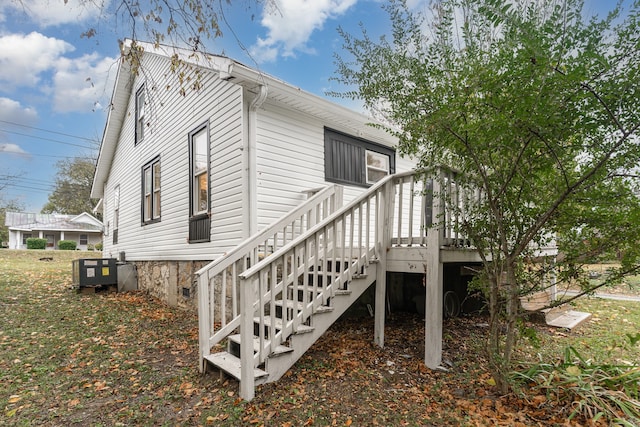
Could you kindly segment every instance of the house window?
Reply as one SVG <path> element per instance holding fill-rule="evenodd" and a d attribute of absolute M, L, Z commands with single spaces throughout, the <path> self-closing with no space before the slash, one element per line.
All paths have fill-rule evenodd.
<path fill-rule="evenodd" d="M 142 223 L 146 224 L 159 221 L 160 219 L 161 189 L 160 184 L 161 180 L 160 169 L 160 158 L 158 157 L 142 167 Z"/>
<path fill-rule="evenodd" d="M 389 156 L 385 154 L 379 153 L 374 151 L 366 150 L 366 184 L 372 184 L 378 181 L 388 175 L 390 170 L 389 163 Z"/>
<path fill-rule="evenodd" d="M 119 211 L 120 189 L 119 185 L 114 188 L 114 201 L 113 224 L 113 244 L 118 244 L 118 235 L 119 215 Z"/>
<path fill-rule="evenodd" d="M 141 142 L 144 138 L 145 118 L 145 86 L 143 85 L 137 90 L 135 98 L 135 143 L 136 145 Z"/>
<path fill-rule="evenodd" d="M 87 245 L 88 241 L 88 235 L 86 234 L 81 234 L 79 240 L 79 244 L 82 245 Z"/>
<path fill-rule="evenodd" d="M 391 148 L 325 128 L 325 180 L 330 182 L 367 187 L 381 179 L 386 175 L 395 173 L 395 151 Z"/>
<path fill-rule="evenodd" d="M 190 205 L 189 238 L 189 243 L 206 242 L 210 241 L 210 170 L 209 132 L 208 123 L 205 123 L 193 131 L 189 135 L 190 175 Z"/>
<path fill-rule="evenodd" d="M 32 238 L 32 234 L 28 233 L 26 233 L 22 235 L 22 244 L 25 245 L 27 244 L 27 239 Z"/>

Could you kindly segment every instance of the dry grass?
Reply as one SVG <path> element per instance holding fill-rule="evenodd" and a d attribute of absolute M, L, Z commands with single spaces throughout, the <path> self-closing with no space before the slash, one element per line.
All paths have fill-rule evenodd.
<path fill-rule="evenodd" d="M 0 250 L 0 424 L 13 426 L 128 425 L 296 426 L 449 425 L 564 425 L 570 408 L 537 396 L 496 396 L 481 352 L 485 318 L 458 318 L 444 322 L 444 357 L 450 364 L 449 372 L 432 372 L 423 365 L 424 323 L 417 315 L 396 313 L 387 321 L 385 349 L 374 346 L 372 319 L 348 319 L 337 323 L 279 382 L 258 387 L 256 399 L 249 404 L 238 399 L 236 382 L 222 380 L 212 374 L 201 376 L 197 369 L 197 314 L 168 307 L 140 293 L 81 295 L 71 288 L 71 260 L 80 257 L 100 257 L 97 253 Z M 523 358 L 555 360 L 567 345 L 577 346 L 581 354 L 617 362 L 638 362 L 639 344 L 631 345 L 624 335 L 638 330 L 640 308 L 637 303 L 610 301 L 586 301 L 576 308 L 593 311 L 595 319 L 574 333 L 530 324 L 543 344 L 538 349 L 523 340 L 521 350 Z M 566 425 L 585 425 L 586 419 L 576 418 Z M 53 261 L 38 260 L 53 255 Z"/>

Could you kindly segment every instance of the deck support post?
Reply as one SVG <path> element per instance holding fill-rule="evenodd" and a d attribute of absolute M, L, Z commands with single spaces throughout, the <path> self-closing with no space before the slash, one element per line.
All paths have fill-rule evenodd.
<path fill-rule="evenodd" d="M 209 339 L 211 334 L 210 329 L 211 320 L 209 316 L 208 304 L 209 302 L 209 275 L 207 271 L 203 274 L 197 276 L 198 290 L 198 311 L 199 333 L 199 369 L 201 373 L 204 373 L 206 369 L 206 362 L 205 357 L 210 354 L 210 344 Z"/>
<path fill-rule="evenodd" d="M 252 400 L 255 396 L 254 358 L 253 349 L 253 296 L 253 281 L 250 279 L 242 279 L 240 282 L 240 303 L 241 311 L 240 330 L 241 340 L 240 347 L 241 369 L 240 389 L 239 392 L 241 398 L 247 401 Z"/>
<path fill-rule="evenodd" d="M 381 347 L 384 347 L 384 330 L 386 306 L 386 274 L 387 252 L 390 245 L 390 234 L 393 221 L 392 217 L 394 201 L 393 199 L 394 189 L 393 181 L 389 181 L 385 186 L 380 189 L 378 196 L 376 227 L 377 227 L 376 234 L 378 237 L 376 244 L 376 254 L 377 258 L 376 275 L 374 333 L 374 343 Z"/>
<path fill-rule="evenodd" d="M 440 224 L 427 229 L 427 246 L 425 304 L 425 365 L 431 369 L 436 369 L 442 364 L 442 330 L 443 308 L 443 265 L 440 259 L 440 244 L 444 226 Z M 433 208 L 432 212 L 434 222 L 442 221 L 443 205 L 441 190 L 442 175 L 433 179 Z"/>

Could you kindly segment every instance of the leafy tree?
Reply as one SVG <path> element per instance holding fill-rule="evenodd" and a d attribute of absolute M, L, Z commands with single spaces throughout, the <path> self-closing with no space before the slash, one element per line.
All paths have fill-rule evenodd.
<path fill-rule="evenodd" d="M 5 225 L 6 213 L 7 211 L 12 212 L 18 212 L 23 210 L 24 206 L 19 201 L 15 200 L 9 200 L 5 201 L 0 196 L 0 242 L 8 243 L 9 239 L 9 234 L 8 229 Z"/>
<path fill-rule="evenodd" d="M 48 201 L 42 209 L 42 213 L 79 214 L 83 212 L 91 212 L 98 200 L 89 198 L 95 170 L 95 160 L 88 158 L 79 158 L 61 160 L 56 163 L 57 171 L 54 190 L 49 196 Z"/>
<path fill-rule="evenodd" d="M 639 268 L 640 206 L 637 195 L 637 177 L 629 173 L 640 161 L 638 130 L 640 123 L 640 1 L 634 0 L 626 11 L 619 5 L 603 18 L 583 16 L 583 0 L 443 0 L 434 2 L 429 14 L 411 11 L 404 0 L 395 0 L 387 7 L 392 25 L 391 38 L 372 39 L 364 29 L 359 37 L 341 31 L 349 57 L 337 57 L 338 80 L 352 88 L 338 96 L 360 100 L 388 124 L 388 131 L 399 137 L 399 151 L 417 156 L 423 168 L 444 164 L 458 170 L 462 194 L 479 188 L 483 197 L 466 199 L 465 219 L 456 227 L 473 242 L 484 263 L 477 281 L 487 295 L 490 317 L 487 347 L 491 370 L 501 392 L 509 391 L 508 379 L 522 312 L 518 299 L 530 292 L 548 287 L 544 268 L 531 266 L 537 248 L 556 242 L 565 256 L 556 266 L 557 278 L 582 283 L 586 292 L 595 288 L 582 278 L 580 264 L 616 254 L 621 257 L 621 267 L 596 287 L 608 284 Z M 445 199 L 446 208 L 456 212 L 458 206 Z"/>

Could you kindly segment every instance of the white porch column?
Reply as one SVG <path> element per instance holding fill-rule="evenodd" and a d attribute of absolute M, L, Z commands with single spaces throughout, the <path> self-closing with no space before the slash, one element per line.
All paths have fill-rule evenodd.
<path fill-rule="evenodd" d="M 377 217 L 376 222 L 378 241 L 376 242 L 378 258 L 376 272 L 374 335 L 374 343 L 381 347 L 384 347 L 384 329 L 386 309 L 386 284 L 387 262 L 387 251 L 390 245 L 393 209 L 394 201 L 393 197 L 394 193 L 394 184 L 390 180 L 384 187 L 379 190 L 378 196 Z"/>
<path fill-rule="evenodd" d="M 60 231 L 60 240 L 65 240 L 65 238 L 64 231 Z"/>
<path fill-rule="evenodd" d="M 426 286 L 425 311 L 425 363 L 431 370 L 440 366 L 442 359 L 442 329 L 443 307 L 443 266 L 440 260 L 440 246 L 442 229 L 442 225 L 437 225 L 427 230 Z M 434 178 L 433 183 L 433 208 L 432 212 L 434 224 L 442 220 L 441 215 L 442 210 L 441 183 L 440 178 Z"/>

